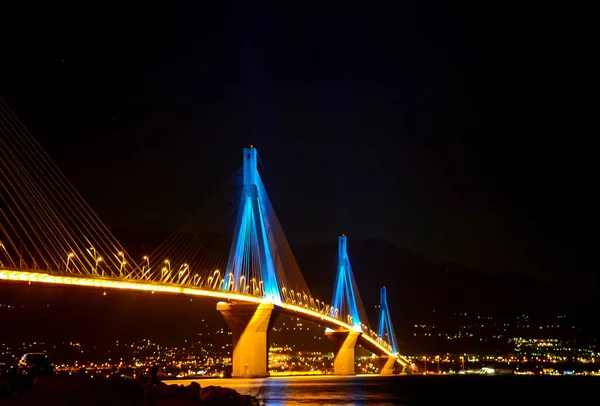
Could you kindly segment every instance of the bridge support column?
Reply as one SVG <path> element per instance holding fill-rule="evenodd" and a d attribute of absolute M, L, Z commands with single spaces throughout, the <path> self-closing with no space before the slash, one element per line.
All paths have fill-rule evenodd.
<path fill-rule="evenodd" d="M 260 378 L 269 377 L 268 366 L 268 333 L 275 319 L 273 315 L 274 305 L 266 303 L 257 304 L 238 304 L 219 302 L 216 309 L 221 313 L 233 334 L 232 373 L 232 378 Z"/>
<path fill-rule="evenodd" d="M 380 375 L 393 375 L 394 373 L 395 366 L 396 362 L 396 358 L 394 357 L 387 357 L 387 358 L 384 365 L 381 369 L 380 371 Z"/>
<path fill-rule="evenodd" d="M 334 375 L 355 375 L 355 348 L 361 333 L 354 331 L 326 331 L 325 333 L 329 340 L 333 342 L 336 349 L 336 353 L 334 361 Z"/>

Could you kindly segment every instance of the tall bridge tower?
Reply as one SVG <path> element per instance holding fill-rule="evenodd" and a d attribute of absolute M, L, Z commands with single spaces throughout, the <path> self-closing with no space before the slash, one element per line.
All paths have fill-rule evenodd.
<path fill-rule="evenodd" d="M 355 349 L 362 332 L 368 330 L 368 322 L 353 274 L 347 251 L 347 239 L 345 235 L 338 236 L 338 251 L 337 274 L 334 287 L 331 313 L 333 317 L 339 317 L 346 322 L 352 327 L 352 331 L 326 331 L 326 336 L 333 342 L 336 349 L 336 355 L 334 361 L 334 373 L 337 375 L 355 375 Z"/>
<path fill-rule="evenodd" d="M 243 186 L 234 234 L 234 240 L 229 254 L 226 272 L 226 276 L 223 280 L 222 289 L 226 290 L 239 291 L 242 281 L 250 282 L 251 278 L 249 264 L 252 255 L 257 255 L 260 272 L 262 296 L 272 303 L 281 305 L 281 295 L 276 276 L 274 258 L 277 254 L 272 239 L 272 233 L 268 219 L 268 211 L 266 205 L 266 196 L 262 196 L 260 185 L 260 179 L 257 169 L 257 150 L 252 147 L 243 149 Z"/>

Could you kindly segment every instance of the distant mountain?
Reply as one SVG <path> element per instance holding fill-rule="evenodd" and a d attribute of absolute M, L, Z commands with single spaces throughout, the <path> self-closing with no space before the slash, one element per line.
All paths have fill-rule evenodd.
<path fill-rule="evenodd" d="M 488 274 L 457 264 L 449 263 L 437 264 L 382 240 L 370 239 L 361 241 L 349 239 L 348 250 L 355 277 L 364 303 L 370 316 L 375 320 L 379 298 L 379 288 L 385 285 L 388 289 L 388 301 L 396 319 L 413 320 L 436 310 L 440 312 L 454 312 L 477 311 L 497 314 L 503 312 L 539 310 L 548 306 L 548 298 L 559 294 L 558 289 L 536 280 L 515 273 Z M 301 270 L 314 296 L 329 301 L 332 294 L 337 261 L 337 243 L 333 242 L 317 245 L 292 247 Z M 111 230 L 128 252 L 135 258 L 151 253 L 168 239 L 169 233 L 154 232 L 138 233 L 121 230 Z"/>

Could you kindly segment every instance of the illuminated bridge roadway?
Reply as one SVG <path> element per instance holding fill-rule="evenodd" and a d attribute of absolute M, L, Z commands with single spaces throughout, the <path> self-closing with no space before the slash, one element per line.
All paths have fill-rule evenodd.
<path fill-rule="evenodd" d="M 321 325 L 335 332 L 340 331 L 346 333 L 354 332 L 353 327 L 338 319 L 313 309 L 293 304 L 283 303 L 275 305 L 266 301 L 262 298 L 218 290 L 210 290 L 202 287 L 182 286 L 145 281 L 124 280 L 107 277 L 90 277 L 68 276 L 22 270 L 0 269 L 0 280 L 61 285 L 66 285 L 106 289 L 112 289 L 183 295 L 193 297 L 203 297 L 224 300 L 217 305 L 222 312 L 226 312 L 228 304 L 238 307 L 247 306 L 248 313 L 246 319 L 250 316 L 252 325 L 257 327 L 249 337 L 256 345 L 251 346 L 259 350 L 264 349 L 265 363 L 267 358 L 267 324 L 270 320 L 272 312 L 279 312 Z M 410 363 L 398 355 L 394 356 L 392 349 L 385 341 L 373 334 L 360 333 L 355 344 L 359 344 L 379 357 L 388 357 L 398 363 L 401 368 L 410 367 Z M 353 367 L 348 366 L 346 370 L 337 371 L 340 375 L 353 374 Z M 245 374 L 241 373 L 241 377 L 258 376 L 250 371 Z M 393 373 L 389 366 L 382 373 Z M 354 355 L 352 350 L 352 361 L 346 360 L 353 363 Z M 233 333 L 240 333 L 232 328 Z"/>

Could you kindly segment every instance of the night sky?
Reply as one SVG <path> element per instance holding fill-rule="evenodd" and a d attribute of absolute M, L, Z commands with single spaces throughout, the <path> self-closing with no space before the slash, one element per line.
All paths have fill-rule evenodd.
<path fill-rule="evenodd" d="M 475 1 L 456 3 L 426 1 L 389 3 L 394 6 L 321 2 L 283 2 L 250 6 L 244 1 L 178 8 L 173 5 L 60 7 L 56 5 L 0 12 L 3 51 L 0 60 L 0 95 L 11 107 L 106 223 L 113 227 L 144 231 L 172 231 L 187 221 L 241 164 L 241 148 L 253 144 L 259 149 L 262 177 L 291 244 L 313 244 L 333 240 L 342 231 L 354 238 L 382 238 L 434 261 L 453 261 L 486 272 L 512 271 L 571 286 L 597 287 L 594 239 L 597 210 L 593 191 L 598 187 L 593 165 L 597 155 L 588 145 L 592 132 L 581 124 L 589 112 L 576 94 L 584 84 L 578 50 L 550 10 L 530 9 L 523 4 L 486 5 Z"/>

